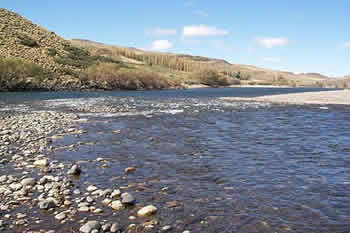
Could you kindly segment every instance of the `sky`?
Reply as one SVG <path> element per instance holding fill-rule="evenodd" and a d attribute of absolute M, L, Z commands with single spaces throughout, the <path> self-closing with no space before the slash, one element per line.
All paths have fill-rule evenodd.
<path fill-rule="evenodd" d="M 98 1 L 86 0 L 62 0 L 58 1 L 38 0 L 33 1 L 15 0 L 1 0 L 0 7 L 13 11 L 50 30 L 65 38 L 75 38 L 91 40 L 109 44 L 166 52 L 182 53 L 224 59 L 234 64 L 244 64 L 299 73 L 308 72 L 316 72 L 332 76 L 350 75 L 350 0 L 239 0 L 174 0 L 170 1 L 158 0 L 140 1 L 132 0 L 102 0 Z"/>

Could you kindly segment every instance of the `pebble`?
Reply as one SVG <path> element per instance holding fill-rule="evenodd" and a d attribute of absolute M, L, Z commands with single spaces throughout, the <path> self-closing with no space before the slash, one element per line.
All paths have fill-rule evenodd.
<path fill-rule="evenodd" d="M 49 198 L 45 200 L 43 200 L 43 201 L 39 203 L 39 208 L 42 209 L 47 209 L 45 210 L 49 209 L 57 207 L 56 206 L 55 200 L 53 198 Z"/>
<path fill-rule="evenodd" d="M 48 161 L 45 157 L 45 159 L 37 160 L 34 162 L 34 166 L 41 167 L 46 167 L 48 165 Z"/>
<path fill-rule="evenodd" d="M 64 213 L 60 213 L 56 215 L 55 218 L 60 221 L 66 218 L 66 214 Z"/>
<path fill-rule="evenodd" d="M 88 221 L 87 223 L 83 225 L 80 229 L 80 232 L 85 233 L 92 233 L 93 230 L 97 230 L 98 233 L 98 231 L 101 227 L 100 223 L 96 221 Z"/>
<path fill-rule="evenodd" d="M 33 178 L 26 178 L 21 181 L 22 186 L 34 186 L 36 182 L 37 181 Z"/>
<path fill-rule="evenodd" d="M 135 171 L 137 169 L 134 167 L 129 167 L 125 168 L 124 172 L 126 173 L 130 173 Z"/>
<path fill-rule="evenodd" d="M 172 229 L 172 227 L 168 225 L 163 227 L 162 227 L 161 231 L 162 229 L 162 232 L 166 232 Z"/>
<path fill-rule="evenodd" d="M 137 212 L 137 215 L 140 217 L 144 217 L 152 215 L 156 213 L 157 212 L 157 208 L 156 207 L 152 205 L 147 205 L 149 206 L 144 207 Z"/>
<path fill-rule="evenodd" d="M 110 232 L 113 233 L 118 233 L 116 232 L 121 231 L 121 229 L 117 223 L 116 223 L 112 224 L 112 225 L 110 229 Z"/>
<path fill-rule="evenodd" d="M 120 201 L 124 204 L 134 204 L 135 200 L 135 199 L 131 194 L 127 193 L 123 193 L 121 196 L 122 200 Z"/>
<path fill-rule="evenodd" d="M 124 208 L 124 207 L 121 201 L 119 200 L 115 201 L 114 200 L 111 204 L 112 209 L 116 210 L 120 210 Z"/>
<path fill-rule="evenodd" d="M 95 186 L 92 185 L 88 186 L 86 190 L 89 192 L 92 192 L 97 190 L 98 188 Z"/>
<path fill-rule="evenodd" d="M 80 167 L 79 166 L 75 164 L 76 165 L 74 165 L 68 170 L 67 174 L 70 175 L 80 175 L 81 171 Z"/>

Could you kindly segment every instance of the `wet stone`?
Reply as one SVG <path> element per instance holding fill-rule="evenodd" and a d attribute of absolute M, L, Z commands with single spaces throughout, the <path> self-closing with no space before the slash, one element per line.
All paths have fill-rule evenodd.
<path fill-rule="evenodd" d="M 135 203 L 135 199 L 131 194 L 127 193 L 123 193 L 121 196 L 122 199 L 121 200 L 122 203 L 125 204 L 133 204 Z"/>
<path fill-rule="evenodd" d="M 113 224 L 112 225 L 110 229 L 110 232 L 115 233 L 119 233 L 120 232 L 121 233 L 122 231 L 122 230 L 119 225 L 120 224 L 115 223 Z"/>
<path fill-rule="evenodd" d="M 98 188 L 95 186 L 92 185 L 88 186 L 86 190 L 89 192 L 92 192 L 97 190 Z"/>
<path fill-rule="evenodd" d="M 121 201 L 119 200 L 115 201 L 114 200 L 111 204 L 112 209 L 116 210 L 120 210 L 124 208 L 124 207 Z"/>
<path fill-rule="evenodd" d="M 68 170 L 67 174 L 70 175 L 80 175 L 81 171 L 80 167 L 78 165 L 74 165 Z"/>
<path fill-rule="evenodd" d="M 152 215 L 156 213 L 157 212 L 157 208 L 156 207 L 152 205 L 147 205 L 149 206 L 144 207 L 137 212 L 137 215 L 140 217 L 144 217 Z"/>
<path fill-rule="evenodd" d="M 56 206 L 55 200 L 53 198 L 49 198 L 45 200 L 44 200 L 39 203 L 39 208 L 42 209 L 47 209 L 45 210 L 49 209 L 57 207 Z"/>

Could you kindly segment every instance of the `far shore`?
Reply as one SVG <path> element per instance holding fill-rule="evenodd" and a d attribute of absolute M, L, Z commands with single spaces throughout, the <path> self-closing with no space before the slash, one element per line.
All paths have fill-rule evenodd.
<path fill-rule="evenodd" d="M 256 88 L 296 88 L 291 86 L 286 86 L 268 85 L 232 85 L 228 86 L 221 86 L 217 88 L 219 88 L 228 87 L 226 88 L 235 87 L 239 87 Z M 214 88 L 211 86 L 200 84 L 194 84 L 192 85 L 183 85 L 185 89 L 189 89 L 206 88 Z"/>
<path fill-rule="evenodd" d="M 302 105 L 306 104 L 327 105 L 350 105 L 350 90 L 336 90 L 332 91 L 308 92 L 302 93 L 298 93 L 275 95 L 265 96 L 248 98 L 234 97 L 222 97 L 218 100 L 227 101 L 244 101 L 261 102 L 265 102 L 285 104 L 293 104 Z"/>

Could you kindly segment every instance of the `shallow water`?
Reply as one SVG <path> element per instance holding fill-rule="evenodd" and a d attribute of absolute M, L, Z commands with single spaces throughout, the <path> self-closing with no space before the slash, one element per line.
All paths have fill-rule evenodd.
<path fill-rule="evenodd" d="M 155 217 L 162 226 L 169 225 L 175 226 L 172 232 L 181 232 L 185 230 L 198 232 L 350 232 L 350 107 L 331 106 L 327 109 L 320 109 L 320 106 L 288 106 L 257 103 L 228 103 L 217 101 L 215 97 L 229 96 L 226 89 L 212 89 L 205 96 L 202 92 L 196 97 L 178 90 L 176 95 L 162 92 L 147 94 L 140 93 L 129 95 L 90 93 L 62 98 L 34 98 L 18 107 L 18 99 L 11 104 L 3 102 L 9 110 L 45 110 L 72 111 L 78 112 L 82 118 L 87 118 L 88 122 L 81 125 L 88 133 L 78 138 L 67 137 L 56 142 L 55 146 L 69 145 L 79 143 L 73 150 L 62 150 L 49 155 L 51 159 L 79 161 L 86 161 L 102 157 L 109 161 L 109 167 L 102 169 L 99 163 L 82 163 L 84 174 L 75 182 L 82 188 L 91 182 L 102 188 L 128 186 L 140 205 L 155 204 L 159 210 Z M 113 215 L 111 210 L 106 209 L 98 219 L 117 220 L 126 226 L 131 223 L 142 221 L 138 220 L 131 221 L 127 219 L 137 208 L 122 211 Z M 130 166 L 136 166 L 136 172 L 128 175 L 123 175 L 123 169 Z M 278 93 L 286 93 L 285 89 L 269 89 L 265 94 Z M 176 208 L 168 208 L 166 202 L 177 201 L 180 205 Z M 106 106 L 101 111 L 93 112 L 86 110 L 98 106 Z M 52 222 L 48 217 L 43 224 L 32 227 L 39 229 Z M 245 89 L 246 96 L 253 96 L 254 90 Z M 66 229 L 68 225 L 57 225 L 57 230 Z M 77 220 L 89 215 L 81 214 Z M 69 225 L 74 229 L 80 228 Z"/>

